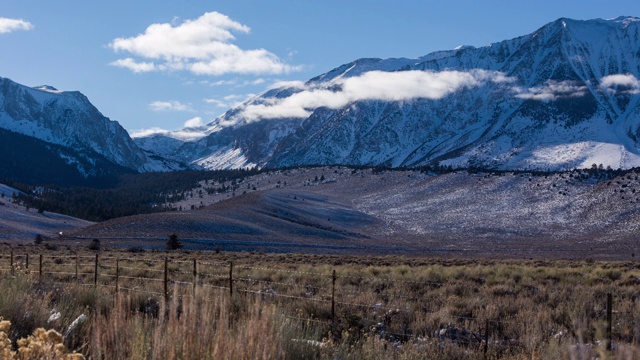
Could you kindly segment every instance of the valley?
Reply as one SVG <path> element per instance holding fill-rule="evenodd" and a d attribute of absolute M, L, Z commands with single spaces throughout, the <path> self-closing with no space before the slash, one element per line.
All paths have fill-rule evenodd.
<path fill-rule="evenodd" d="M 603 173 L 596 178 L 583 171 L 556 173 L 533 173 L 452 171 L 439 174 L 414 170 L 386 170 L 335 166 L 267 171 L 231 182 L 202 181 L 181 200 L 171 204 L 173 211 L 123 217 L 105 221 L 68 233 L 67 241 L 87 241 L 98 237 L 106 246 L 124 248 L 138 246 L 163 249 L 168 235 L 176 233 L 187 249 L 275 252 L 304 252 L 322 254 L 387 254 L 464 257 L 632 259 L 640 247 L 634 235 L 640 224 L 640 213 L 638 209 L 640 182 L 635 171 Z M 228 189 L 219 193 L 214 189 Z"/>

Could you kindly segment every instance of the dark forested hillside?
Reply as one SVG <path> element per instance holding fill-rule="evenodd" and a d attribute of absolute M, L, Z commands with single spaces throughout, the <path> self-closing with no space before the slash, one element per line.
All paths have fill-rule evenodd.
<path fill-rule="evenodd" d="M 114 164 L 99 154 L 95 153 L 87 154 L 65 147 L 45 142 L 41 140 L 0 128 L 0 181 L 10 181 L 27 184 L 55 184 L 63 186 L 82 186 L 105 187 L 117 185 L 119 175 L 133 172 L 133 170 Z M 82 174 L 78 167 L 88 169 L 100 169 L 88 174 Z M 96 163 L 89 163 L 89 157 Z"/>
<path fill-rule="evenodd" d="M 241 178 L 255 174 L 256 170 L 222 170 L 220 171 L 190 171 L 158 173 L 123 174 L 113 180 L 113 186 L 105 187 L 71 186 L 73 187 L 53 186 L 40 186 L 7 181 L 8 184 L 23 191 L 28 195 L 19 196 L 17 200 L 39 211 L 49 211 L 68 215 L 92 221 L 101 221 L 114 218 L 131 215 L 174 210 L 169 203 L 183 199 L 186 193 L 198 187 L 198 182 L 206 180 L 225 181 Z"/>

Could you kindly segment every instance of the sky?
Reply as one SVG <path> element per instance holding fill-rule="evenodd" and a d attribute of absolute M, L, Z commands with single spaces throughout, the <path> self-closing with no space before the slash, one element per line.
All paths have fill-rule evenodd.
<path fill-rule="evenodd" d="M 640 16 L 640 1 L 634 0 L 517 0 L 393 0 L 224 0 L 220 1 L 130 0 L 93 1 L 79 0 L 0 0 L 0 76 L 28 86 L 50 85 L 60 90 L 82 92 L 105 116 L 117 121 L 132 134 L 151 129 L 177 130 L 210 122 L 234 105 L 283 81 L 304 81 L 360 58 L 416 58 L 434 51 L 452 49 L 460 45 L 482 46 L 531 33 L 545 24 L 562 17 L 580 20 L 624 16 Z"/>

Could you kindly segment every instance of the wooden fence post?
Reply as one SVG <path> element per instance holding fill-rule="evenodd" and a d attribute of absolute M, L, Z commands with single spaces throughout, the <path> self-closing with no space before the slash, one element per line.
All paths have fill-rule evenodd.
<path fill-rule="evenodd" d="M 336 274 L 336 270 L 334 269 L 332 273 L 332 291 L 331 310 L 332 322 L 336 323 L 335 322 L 335 286 L 337 277 Z"/>
<path fill-rule="evenodd" d="M 607 338 L 606 347 L 607 351 L 611 351 L 612 349 L 612 294 L 608 292 L 607 297 L 607 307 L 606 311 L 607 323 Z"/>
<path fill-rule="evenodd" d="M 99 260 L 99 256 L 96 252 L 95 258 L 94 275 L 94 287 L 97 287 L 98 279 L 98 274 Z"/>
<path fill-rule="evenodd" d="M 489 323 L 489 319 L 486 319 L 485 326 L 485 339 L 484 350 L 483 350 L 485 360 L 487 357 L 488 350 L 489 334 L 490 325 Z"/>
<path fill-rule="evenodd" d="M 116 270 L 115 281 L 116 295 L 119 291 L 119 260 L 116 256 Z"/>
<path fill-rule="evenodd" d="M 39 279 L 40 283 L 42 281 L 43 269 L 43 254 L 40 254 L 39 257 Z"/>
<path fill-rule="evenodd" d="M 76 254 L 75 263 L 75 274 L 76 282 L 78 283 L 80 282 L 79 277 L 79 256 L 80 255 Z"/>
<path fill-rule="evenodd" d="M 29 255 L 27 252 L 26 257 L 26 261 L 25 268 L 27 273 L 29 273 Z"/>
<path fill-rule="evenodd" d="M 193 260 L 193 294 L 195 298 L 196 292 L 198 275 L 197 277 L 197 260 L 195 257 Z"/>
<path fill-rule="evenodd" d="M 164 291 L 165 303 L 168 304 L 169 297 L 168 288 L 168 257 L 165 257 L 164 268 Z"/>
<path fill-rule="evenodd" d="M 230 262 L 229 275 L 229 283 L 230 295 L 230 299 L 233 295 L 233 262 Z"/>
<path fill-rule="evenodd" d="M 14 271 L 14 255 L 13 251 L 11 251 L 10 256 L 10 264 L 11 272 L 13 275 Z"/>

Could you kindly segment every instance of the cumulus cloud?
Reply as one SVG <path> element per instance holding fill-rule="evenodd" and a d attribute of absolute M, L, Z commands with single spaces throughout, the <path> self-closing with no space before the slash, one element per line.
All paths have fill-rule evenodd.
<path fill-rule="evenodd" d="M 640 80 L 631 74 L 616 74 L 612 75 L 609 75 L 602 78 L 600 84 L 602 88 L 606 91 L 611 92 L 619 92 L 631 94 L 640 94 Z"/>
<path fill-rule="evenodd" d="M 30 22 L 20 19 L 15 19 L 0 17 L 0 34 L 8 33 L 19 30 L 30 30 L 34 27 Z"/>
<path fill-rule="evenodd" d="M 154 111 L 193 111 L 189 105 L 183 104 L 178 101 L 156 101 L 149 104 L 149 107 Z"/>
<path fill-rule="evenodd" d="M 503 73 L 476 69 L 468 72 L 456 71 L 433 72 L 429 71 L 408 71 L 394 72 L 370 71 L 356 77 L 342 78 L 310 87 L 300 82 L 287 83 L 292 86 L 302 90 L 286 98 L 274 98 L 266 99 L 263 103 L 250 105 L 239 115 L 249 121 L 283 117 L 302 118 L 310 116 L 313 110 L 322 107 L 337 109 L 345 106 L 350 103 L 361 100 L 404 101 L 421 98 L 437 100 L 463 89 L 477 87 L 489 82 L 503 83 L 516 81 L 515 79 L 506 77 Z"/>
<path fill-rule="evenodd" d="M 162 71 L 175 71 L 184 70 L 199 75 L 221 75 L 230 73 L 245 74 L 280 74 L 298 70 L 298 67 L 287 64 L 274 54 L 264 49 L 242 49 L 231 42 L 235 39 L 234 33 L 249 34 L 249 27 L 217 12 L 209 12 L 196 19 L 185 21 L 179 24 L 166 23 L 152 24 L 141 34 L 131 37 L 114 39 L 108 46 L 117 52 L 126 52 L 143 60 L 137 60 L 130 57 L 114 61 L 111 65 L 127 68 L 135 72 Z"/>
<path fill-rule="evenodd" d="M 518 87 L 514 88 L 517 98 L 530 100 L 547 101 L 565 98 L 575 98 L 584 96 L 587 92 L 587 86 L 569 80 L 561 81 L 548 80 L 544 85 L 524 89 Z"/>
<path fill-rule="evenodd" d="M 203 125 L 203 119 L 200 117 L 195 117 L 186 121 L 185 120 L 184 127 L 187 128 L 192 128 L 199 127 Z"/>

